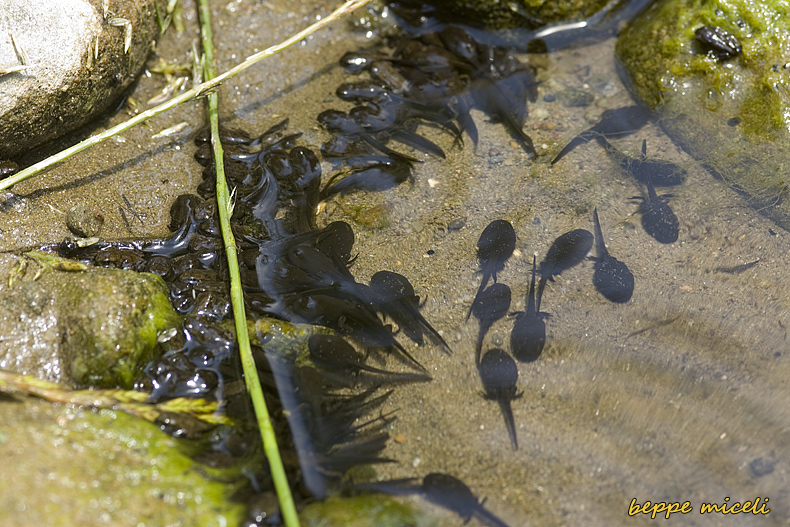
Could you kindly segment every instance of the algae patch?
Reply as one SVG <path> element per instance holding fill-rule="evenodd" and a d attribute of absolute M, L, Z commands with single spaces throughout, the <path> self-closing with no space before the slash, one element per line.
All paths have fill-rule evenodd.
<path fill-rule="evenodd" d="M 105 410 L 94 412 L 67 405 L 59 406 L 28 399 L 22 403 L 0 403 L 0 434 L 6 439 L 0 443 L 0 455 L 6 461 L 0 468 L 0 516 L 3 526 L 46 525 L 50 526 L 145 525 L 193 526 L 198 525 L 239 525 L 246 507 L 227 501 L 237 486 L 206 478 L 204 470 L 181 451 L 177 441 L 159 430 L 157 426 L 122 413 Z"/>
<path fill-rule="evenodd" d="M 346 498 L 334 497 L 308 506 L 301 512 L 301 519 L 304 525 L 312 527 L 449 527 L 450 523 L 417 509 L 405 502 L 398 501 L 384 495 L 377 494 L 356 496 Z"/>
<path fill-rule="evenodd" d="M 672 138 L 716 175 L 748 198 L 751 205 L 790 231 L 790 204 L 786 203 L 788 169 L 786 152 L 790 144 L 790 12 L 790 3 L 777 1 L 719 0 L 701 3 L 694 0 L 665 0 L 655 4 L 629 26 L 619 37 L 616 50 L 637 96 L 659 113 L 661 125 Z M 702 26 L 720 27 L 735 36 L 742 45 L 742 53 L 722 61 L 705 49 L 695 36 L 695 31 Z"/>
<path fill-rule="evenodd" d="M 592 15 L 610 4 L 610 0 L 520 0 L 505 2 L 498 0 L 431 0 L 427 2 L 457 17 L 461 17 L 465 23 L 497 29 L 517 27 L 536 27 L 555 22 L 582 19 Z"/>
<path fill-rule="evenodd" d="M 72 272 L 47 267 L 34 279 L 17 280 L 12 284 L 0 288 L 0 368 L 55 382 L 68 382 L 80 387 L 131 387 L 141 368 L 154 358 L 157 335 L 163 330 L 176 326 L 179 319 L 169 302 L 167 288 L 161 278 L 153 274 L 111 269 L 91 269 Z"/>

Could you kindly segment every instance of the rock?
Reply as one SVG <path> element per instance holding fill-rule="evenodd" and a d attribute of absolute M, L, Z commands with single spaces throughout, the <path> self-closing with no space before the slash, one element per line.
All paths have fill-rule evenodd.
<path fill-rule="evenodd" d="M 240 483 L 224 483 L 228 478 L 206 476 L 207 469 L 184 455 L 177 440 L 160 431 L 157 425 L 117 412 L 106 410 L 97 412 L 25 398 L 22 402 L 0 402 L 0 456 L 7 461 L 0 466 L 0 515 L 5 526 L 46 525 L 50 527 L 113 525 L 161 525 L 189 527 L 199 525 L 240 525 L 244 515 L 244 506 L 229 499 Z"/>
<path fill-rule="evenodd" d="M 505 2 L 498 0 L 430 0 L 426 3 L 432 4 L 440 10 L 440 17 L 443 12 L 457 21 L 459 18 L 471 25 L 497 29 L 519 27 L 534 28 L 556 22 L 578 20 L 589 17 L 609 4 L 609 0 L 518 0 Z"/>
<path fill-rule="evenodd" d="M 72 233 L 83 238 L 88 238 L 97 236 L 100 232 L 104 223 L 104 216 L 96 205 L 92 206 L 85 204 L 74 205 L 68 212 L 66 219 L 67 226 Z"/>
<path fill-rule="evenodd" d="M 456 524 L 437 516 L 433 516 L 427 510 L 422 511 L 405 501 L 396 501 L 392 498 L 382 494 L 370 494 L 344 498 L 332 497 L 324 501 L 313 503 L 306 507 L 300 515 L 300 519 L 306 527 L 397 527 L 407 526 L 442 527 Z"/>
<path fill-rule="evenodd" d="M 82 126 L 115 103 L 124 90 L 135 80 L 144 64 L 158 31 L 153 0 L 129 0 L 108 2 L 100 0 L 44 0 L 33 2 L 25 0 L 0 0 L 0 70 L 6 71 L 25 66 L 23 70 L 7 73 L 0 78 L 4 87 L 0 91 L 0 158 L 10 158 Z M 103 2 L 109 6 L 107 13 L 103 13 Z"/>
<path fill-rule="evenodd" d="M 787 33 L 790 29 L 790 14 L 785 3 L 777 1 L 754 2 L 750 0 L 713 0 L 702 3 L 695 0 L 663 0 L 652 5 L 619 36 L 616 50 L 636 95 L 659 113 L 659 122 L 669 136 L 715 175 L 748 199 L 751 205 L 785 229 L 790 231 L 790 202 L 787 198 L 787 152 L 790 147 L 790 85 L 786 53 Z M 718 57 L 697 39 L 695 32 L 704 25 L 722 28 L 736 37 L 742 46 L 741 53 L 726 59 Z"/>
<path fill-rule="evenodd" d="M 156 341 L 159 333 L 178 324 L 178 317 L 168 301 L 168 290 L 161 278 L 153 274 L 102 268 L 71 272 L 46 268 L 38 279 L 32 279 L 36 263 L 30 263 L 26 277 L 8 286 L 4 279 L 0 290 L 0 369 L 36 376 L 43 379 L 83 387 L 131 388 L 142 367 L 154 358 Z"/>
<path fill-rule="evenodd" d="M 563 106 L 568 108 L 577 107 L 586 107 L 592 104 L 596 97 L 590 92 L 570 87 L 569 87 L 561 91 L 557 92 L 556 97 Z"/>

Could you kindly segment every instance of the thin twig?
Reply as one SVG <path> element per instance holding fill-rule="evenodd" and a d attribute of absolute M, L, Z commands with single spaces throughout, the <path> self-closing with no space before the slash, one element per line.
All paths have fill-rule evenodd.
<path fill-rule="evenodd" d="M 265 454 L 269 464 L 271 474 L 284 522 L 287 527 L 299 527 L 299 521 L 283 464 L 281 458 L 270 416 L 263 395 L 256 367 L 251 350 L 237 256 L 237 246 L 231 229 L 229 208 L 231 203 L 231 199 L 224 172 L 223 151 L 219 136 L 218 100 L 217 93 L 213 92 L 208 97 L 208 110 L 216 178 L 216 197 L 221 229 L 230 278 L 230 288 L 237 340 L 247 391 L 251 398 L 256 416 Z M 213 43 L 208 0 L 198 0 L 203 52 L 205 57 L 204 76 L 208 81 L 214 77 Z"/>
<path fill-rule="evenodd" d="M 324 26 L 368 3 L 371 0 L 349 0 L 326 17 L 277 45 L 272 46 L 247 58 L 241 63 L 222 74 L 188 90 L 164 103 L 143 112 L 122 123 L 89 138 L 43 160 L 23 170 L 12 176 L 0 181 L 0 190 L 5 190 L 18 183 L 52 168 L 67 159 L 78 153 L 104 141 L 181 104 L 204 96 L 224 82 L 258 62 L 275 54 L 300 41 Z"/>

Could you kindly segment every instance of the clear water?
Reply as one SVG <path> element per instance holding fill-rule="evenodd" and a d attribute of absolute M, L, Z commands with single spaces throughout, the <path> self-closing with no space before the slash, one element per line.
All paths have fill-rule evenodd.
<path fill-rule="evenodd" d="M 649 155 L 675 162 L 688 170 L 687 182 L 672 190 L 671 204 L 680 221 L 679 241 L 663 246 L 643 232 L 634 200 L 641 190 L 595 142 L 579 147 L 552 168 L 548 162 L 566 142 L 596 121 L 603 110 L 633 103 L 615 70 L 613 39 L 584 47 L 524 58 L 539 66 L 539 99 L 531 106 L 526 128 L 541 157 L 530 161 L 501 125 L 489 124 L 483 113 L 473 113 L 480 131 L 479 145 L 453 149 L 450 138 L 435 130 L 422 131 L 448 151 L 447 161 L 421 155 L 415 183 L 376 195 L 356 194 L 325 204 L 318 222 L 345 219 L 356 227 L 358 257 L 352 271 L 360 282 L 382 268 L 407 275 L 425 302 L 423 313 L 455 350 L 449 357 L 438 348 L 406 346 L 434 376 L 434 382 L 398 387 L 388 403 L 398 414 L 385 455 L 399 462 L 375 468 L 380 479 L 423 476 L 431 472 L 446 472 L 463 479 L 491 510 L 512 525 L 583 526 L 645 524 L 650 516 L 628 517 L 630 501 L 690 502 L 694 511 L 672 522 L 685 525 L 782 525 L 788 516 L 789 370 L 787 335 L 790 301 L 784 263 L 790 249 L 790 237 L 690 159 L 653 124 L 615 145 L 636 155 L 646 138 Z M 610 304 L 592 286 L 592 261 L 567 271 L 546 288 L 542 309 L 548 312 L 546 349 L 538 362 L 519 365 L 521 398 L 512 403 L 520 448 L 513 451 L 497 404 L 483 399 L 473 356 L 478 323 L 464 319 L 480 280 L 475 248 L 480 232 L 494 219 L 507 219 L 518 235 L 517 251 L 498 278 L 513 289 L 512 311 L 523 310 L 534 253 L 539 262 L 558 235 L 576 228 L 591 230 L 593 209 L 597 207 L 609 252 L 629 266 L 637 281 L 632 299 L 625 305 Z M 344 52 L 375 42 L 341 22 L 228 83 L 220 93 L 221 113 L 227 124 L 258 133 L 286 115 L 308 144 L 318 145 L 327 138 L 314 119 L 323 109 L 344 107 L 332 93 L 348 77 L 335 63 Z M 166 207 L 156 208 L 197 183 L 199 169 L 190 160 L 192 144 L 186 140 L 165 146 L 147 143 L 134 133 L 127 134 L 147 155 L 127 144 L 105 148 L 125 148 L 119 168 L 92 168 L 91 188 L 110 185 L 106 209 L 113 212 L 124 190 L 155 231 L 167 223 Z M 215 26 L 220 71 L 302 27 L 333 6 L 327 2 L 283 6 L 254 0 L 234 0 L 217 9 Z M 60 192 L 44 191 L 11 224 L 11 233 L 34 232 L 26 226 L 69 195 L 55 185 L 71 181 L 68 164 L 50 185 Z M 769 498 L 769 515 L 698 513 L 701 502 L 722 503 L 727 496 L 730 502 Z M 513 318 L 506 318 L 493 326 L 484 347 L 507 347 Z M 595 95 L 591 106 L 575 108 L 563 106 L 559 93 L 573 88 Z M 189 35 L 168 40 L 162 54 L 182 58 L 191 44 Z M 146 198 L 141 173 L 162 173 L 152 198 Z M 351 220 L 370 216 L 385 211 L 385 227 L 373 228 Z M 108 216 L 108 231 L 125 232 L 119 218 Z M 159 87 L 144 78 L 139 89 L 151 97 Z M 757 265 L 737 274 L 726 269 L 757 260 Z M 455 219 L 465 222 L 460 230 L 447 229 Z"/>
<path fill-rule="evenodd" d="M 790 247 L 788 235 L 749 207 L 745 201 L 709 175 L 653 125 L 615 144 L 636 156 L 645 138 L 650 156 L 675 162 L 688 170 L 687 182 L 673 190 L 670 202 L 681 223 L 679 241 L 666 246 L 655 241 L 642 230 L 634 198 L 640 189 L 595 142 L 579 147 L 552 168 L 548 162 L 566 142 L 596 121 L 602 110 L 631 104 L 630 96 L 615 74 L 613 39 L 587 47 L 531 58 L 540 65 L 539 101 L 531 106 L 527 127 L 541 156 L 530 162 L 501 125 L 486 125 L 483 113 L 474 116 L 481 130 L 480 144 L 453 151 L 439 133 L 424 132 L 449 150 L 446 162 L 426 157 L 417 170 L 415 184 L 374 196 L 355 195 L 327 205 L 321 220 L 349 219 L 349 211 L 377 207 L 388 211 L 389 225 L 378 230 L 358 228 L 359 257 L 352 270 L 361 282 L 380 268 L 406 274 L 426 301 L 423 314 L 442 332 L 456 353 L 448 358 L 438 347 L 412 350 L 434 376 L 434 382 L 398 388 L 388 403 L 399 411 L 386 454 L 399 462 L 376 469 L 381 479 L 420 476 L 440 470 L 462 478 L 479 496 L 489 497 L 486 505 L 512 525 L 614 525 L 650 521 L 650 515 L 628 516 L 630 502 L 689 502 L 694 511 L 673 522 L 691 525 L 779 525 L 787 515 L 788 387 L 787 332 L 788 296 L 783 261 Z M 576 228 L 592 229 L 592 209 L 597 207 L 610 253 L 628 264 L 637 281 L 632 300 L 623 306 L 610 303 L 592 287 L 592 261 L 571 269 L 547 286 L 542 309 L 549 312 L 547 347 L 538 362 L 519 365 L 521 398 L 512 402 L 520 448 L 513 451 L 497 404 L 483 399 L 473 356 L 478 323 L 464 319 L 480 280 L 474 246 L 488 222 L 501 218 L 512 222 L 518 237 L 517 254 L 509 260 L 499 279 L 513 290 L 512 312 L 524 309 L 533 253 L 540 261 L 557 235 Z M 700 514 L 700 504 L 751 501 L 769 498 L 769 515 Z M 543 98 L 571 88 L 595 94 L 594 104 L 572 109 Z M 483 349 L 508 346 L 512 317 L 494 324 Z M 729 268 L 757 260 L 758 264 L 740 273 Z M 309 99 L 310 83 L 290 96 Z M 461 230 L 447 230 L 451 221 L 464 220 Z"/>

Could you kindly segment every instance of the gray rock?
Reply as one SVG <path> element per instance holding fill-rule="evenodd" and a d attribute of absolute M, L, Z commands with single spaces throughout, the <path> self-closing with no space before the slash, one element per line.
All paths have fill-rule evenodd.
<path fill-rule="evenodd" d="M 67 226 L 71 232 L 77 236 L 85 238 L 95 237 L 101 232 L 105 219 L 100 209 L 95 205 L 80 204 L 74 206 L 68 211 L 66 219 Z"/>
<path fill-rule="evenodd" d="M 179 319 L 168 300 L 167 287 L 159 277 L 153 274 L 100 268 L 83 271 L 63 271 L 47 267 L 37 276 L 38 263 L 29 262 L 26 273 L 10 272 L 19 279 L 8 285 L 7 275 L 11 256 L 4 256 L 0 294 L 0 369 L 36 376 L 45 380 L 70 384 L 79 387 L 119 387 L 130 388 L 141 367 L 154 358 L 157 336 L 163 331 L 176 325 Z"/>
<path fill-rule="evenodd" d="M 158 32 L 153 0 L 40 0 L 33 2 L 26 0 L 0 0 L 0 72 L 8 72 L 0 77 L 0 158 L 13 157 L 82 126 L 112 105 L 140 72 Z M 104 13 L 103 3 L 109 7 Z"/>

